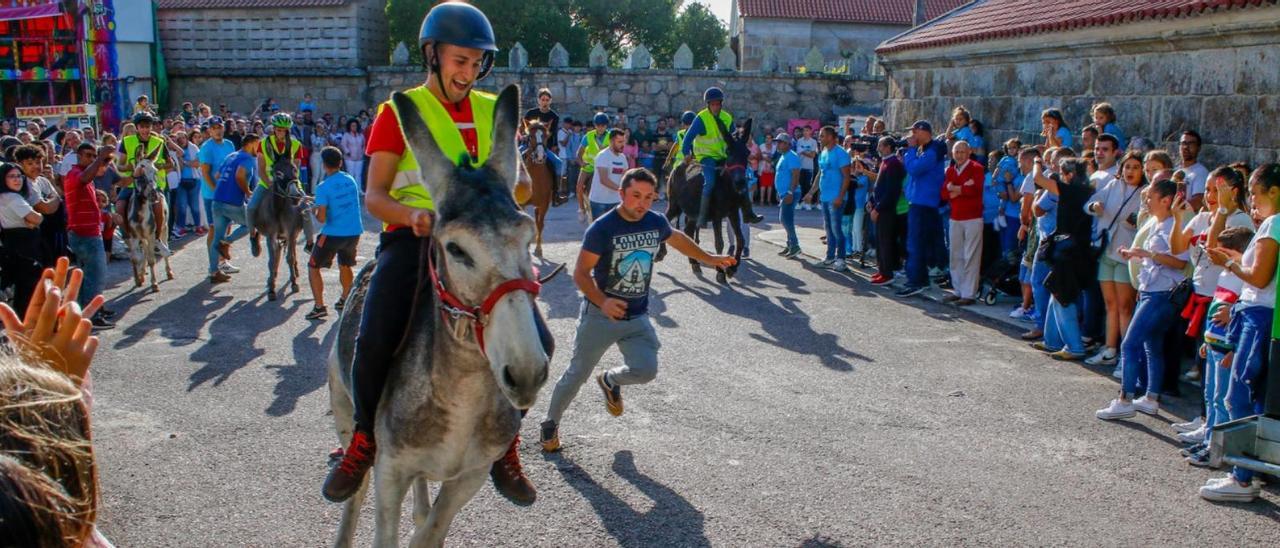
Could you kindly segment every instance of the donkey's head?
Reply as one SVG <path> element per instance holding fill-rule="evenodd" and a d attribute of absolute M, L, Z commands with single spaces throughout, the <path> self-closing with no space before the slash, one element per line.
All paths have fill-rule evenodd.
<path fill-rule="evenodd" d="M 267 140 L 262 140 L 262 152 L 272 164 L 270 176 L 273 186 L 283 189 L 292 188 L 298 180 L 299 176 L 297 167 L 289 160 L 292 156 L 288 154 L 283 158 L 277 155 L 271 143 Z M 285 140 L 285 151 L 292 151 L 292 135 Z"/>
<path fill-rule="evenodd" d="M 160 155 L 165 151 L 165 146 L 160 146 L 150 154 L 139 156 L 135 161 L 133 174 L 135 191 L 143 197 L 150 198 L 156 189 L 155 185 L 160 171 L 156 165 Z M 140 146 L 145 147 L 145 142 Z"/>
<path fill-rule="evenodd" d="M 748 146 L 750 141 L 753 119 L 747 119 L 740 129 L 732 132 L 727 140 L 727 158 L 725 164 L 725 172 L 734 190 L 739 193 L 745 192 L 747 188 L 746 168 L 749 164 L 750 152 Z"/>
<path fill-rule="evenodd" d="M 392 96 L 406 140 L 420 167 L 421 177 L 435 204 L 437 216 L 432 234 L 436 264 L 447 290 L 468 306 L 479 306 L 496 293 L 495 289 L 508 280 L 535 280 L 529 249 L 535 234 L 534 220 L 517 207 L 513 194 L 519 159 L 515 138 L 518 121 L 518 88 L 512 84 L 502 91 L 495 107 L 491 152 L 485 164 L 474 168 L 467 159 L 455 168 L 454 159 L 446 158 L 410 98 L 399 93 Z M 504 395 L 517 407 L 525 410 L 534 403 L 538 391 L 547 378 L 549 358 L 540 338 L 534 295 L 524 291 L 502 292 L 489 314 L 484 330 L 484 351 L 494 378 Z M 432 364 L 438 368 L 448 364 Z"/>

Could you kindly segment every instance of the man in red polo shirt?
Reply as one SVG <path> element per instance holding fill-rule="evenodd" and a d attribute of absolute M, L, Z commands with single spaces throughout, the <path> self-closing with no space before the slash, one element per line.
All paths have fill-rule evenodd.
<path fill-rule="evenodd" d="M 950 273 L 954 292 L 943 299 L 962 306 L 975 304 L 979 285 L 979 275 L 982 255 L 983 221 L 982 217 L 983 201 L 984 167 L 972 159 L 970 146 L 962 139 L 953 145 L 953 164 L 945 170 L 942 199 L 950 203 L 951 218 L 949 230 L 950 252 Z"/>
<path fill-rule="evenodd" d="M 102 236 L 101 208 L 98 202 L 94 180 L 110 163 L 113 153 L 112 147 L 95 148 L 91 143 L 83 142 L 76 149 L 77 162 L 62 179 L 66 205 L 70 248 L 75 255 L 83 273 L 82 289 L 78 298 L 81 306 L 86 307 L 93 298 L 102 293 L 106 270 L 106 256 Z M 104 329 L 114 327 L 100 311 L 90 318 L 95 329 Z"/>
<path fill-rule="evenodd" d="M 366 295 L 353 360 L 352 378 L 355 430 L 339 464 L 332 469 L 323 488 L 324 497 L 336 503 L 347 499 L 357 490 L 375 459 L 374 420 L 396 347 L 410 318 L 412 299 L 407 297 L 419 280 L 421 239 L 431 236 L 434 204 L 422 181 L 416 158 L 405 158 L 406 144 L 392 104 L 388 102 L 381 104 L 365 147 L 369 161 L 366 202 L 369 212 L 384 223 L 374 268 Z M 420 46 L 428 68 L 426 83 L 403 92 L 414 104 L 432 106 L 420 113 L 431 132 L 457 131 L 471 163 L 482 164 L 476 116 L 477 111 L 492 117 L 496 97 L 473 89 L 474 84 L 489 73 L 497 47 L 490 22 L 478 8 L 458 2 L 445 2 L 430 9 L 420 30 Z M 504 457 L 492 465 L 491 476 L 498 492 L 520 506 L 534 503 L 537 492 L 523 472 L 518 453 L 520 439 L 517 434 Z M 538 316 L 539 330 L 550 357 L 550 333 Z M 450 117 L 451 126 L 434 114 L 436 105 Z M 493 124 L 491 119 L 479 120 L 485 128 Z"/>

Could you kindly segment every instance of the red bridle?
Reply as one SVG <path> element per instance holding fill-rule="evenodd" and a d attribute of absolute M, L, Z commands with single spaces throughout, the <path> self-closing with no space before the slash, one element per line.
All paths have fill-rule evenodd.
<path fill-rule="evenodd" d="M 463 318 L 471 321 L 481 353 L 487 357 L 485 348 L 484 329 L 488 322 L 493 308 L 502 297 L 516 291 L 524 291 L 536 297 L 540 293 L 541 283 L 533 279 L 518 278 L 505 281 L 495 287 L 479 306 L 468 306 L 457 297 L 448 291 L 440 279 L 434 263 L 434 253 L 427 251 L 427 257 L 429 274 L 437 297 L 438 306 L 443 316 L 447 315 L 456 320 Z"/>

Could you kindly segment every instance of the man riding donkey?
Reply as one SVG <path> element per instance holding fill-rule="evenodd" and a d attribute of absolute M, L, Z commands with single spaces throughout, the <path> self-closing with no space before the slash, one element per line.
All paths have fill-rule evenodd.
<path fill-rule="evenodd" d="M 137 131 L 135 135 L 126 136 L 120 141 L 119 150 L 125 160 L 118 170 L 122 175 L 120 183 L 126 185 L 117 194 L 116 210 L 122 217 L 128 214 L 127 206 L 135 188 L 134 177 L 135 164 L 139 159 L 147 157 L 166 147 L 181 154 L 180 149 L 166 138 L 152 131 L 157 119 L 146 111 L 137 113 L 132 119 Z M 155 166 L 159 169 L 154 183 L 160 192 L 156 195 L 161 197 L 151 203 L 157 234 L 167 234 L 165 211 L 165 204 L 162 197 L 167 189 L 167 179 L 164 167 L 167 163 L 167 154 L 163 152 L 156 154 Z M 171 252 L 162 238 L 157 238 L 156 243 L 161 256 L 170 256 Z M 121 223 L 122 230 L 128 231 L 128 223 Z"/>
<path fill-rule="evenodd" d="M 292 118 L 287 113 L 277 112 L 268 119 L 273 131 L 261 143 L 262 152 L 257 158 L 258 184 L 254 186 L 247 210 L 247 225 L 250 231 L 251 254 L 257 258 L 261 252 L 259 236 L 253 224 L 253 212 L 264 198 L 271 190 L 271 180 L 274 163 L 282 158 L 286 158 L 294 165 L 295 173 L 301 173 L 301 141 L 294 138 L 291 132 L 293 125 Z M 314 229 L 309 213 L 304 216 L 303 228 L 306 238 L 305 250 L 309 252 L 313 249 Z M 297 194 L 294 198 L 305 199 L 306 195 L 299 179 L 297 186 L 292 190 Z"/>
<path fill-rule="evenodd" d="M 365 149 L 370 159 L 366 203 L 370 213 L 384 223 L 374 269 L 366 296 L 354 355 L 352 377 L 355 412 L 355 431 L 338 465 L 329 472 L 322 493 L 330 501 L 341 502 L 354 495 L 375 459 L 374 420 L 394 353 L 410 319 L 413 299 L 405 292 L 417 287 L 424 239 L 431 236 L 434 219 L 434 203 L 422 181 L 417 161 L 406 145 L 393 102 L 382 103 Z M 427 70 L 427 83 L 405 91 L 445 155 L 455 163 L 484 164 L 490 153 L 496 96 L 472 89 L 475 83 L 489 73 L 497 47 L 491 23 L 478 8 L 458 2 L 444 2 L 430 9 L 420 29 L 420 45 Z M 498 492 L 520 506 L 534 503 L 537 491 L 523 472 L 518 453 L 520 438 L 517 434 L 505 455 L 491 466 L 491 477 Z M 538 330 L 549 357 L 554 347 L 549 330 L 538 315 Z M 523 173 L 519 185 L 529 185 Z"/>
<path fill-rule="evenodd" d="M 704 93 L 704 101 L 707 106 L 696 115 L 681 141 L 681 153 L 684 157 L 682 164 L 687 164 L 692 158 L 701 164 L 703 173 L 702 199 L 700 201 L 697 227 L 703 227 L 710 220 L 708 214 L 711 201 L 710 198 L 718 180 L 718 167 L 728 158 L 728 133 L 732 130 L 733 122 L 732 115 L 723 109 L 724 92 L 718 87 L 710 87 Z M 742 198 L 742 212 L 743 220 L 752 224 L 761 222 L 764 218 L 754 213 L 749 193 L 743 193 Z"/>

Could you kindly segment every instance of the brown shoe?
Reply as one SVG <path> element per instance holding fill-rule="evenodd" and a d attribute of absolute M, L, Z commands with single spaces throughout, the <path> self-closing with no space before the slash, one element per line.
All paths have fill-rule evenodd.
<path fill-rule="evenodd" d="M 513 440 L 511 445 L 502 458 L 494 462 L 491 468 L 490 475 L 496 489 L 499 493 L 513 503 L 519 506 L 529 506 L 535 502 L 537 496 L 536 489 L 523 472 L 518 450 L 521 436 L 517 435 Z"/>
<path fill-rule="evenodd" d="M 597 375 L 596 379 L 605 396 L 607 410 L 611 415 L 616 417 L 622 415 L 624 411 L 623 402 L 619 386 L 613 385 L 606 380 L 606 373 L 603 372 Z"/>
<path fill-rule="evenodd" d="M 376 444 L 368 435 L 357 430 L 353 435 L 348 447 L 341 455 L 341 461 L 330 470 L 322 489 L 323 497 L 332 502 L 343 502 L 352 496 L 362 484 L 369 469 L 373 465 L 376 452 Z"/>
<path fill-rule="evenodd" d="M 558 433 L 558 426 L 555 421 L 548 420 L 541 423 L 541 442 L 543 451 L 548 453 L 560 451 L 561 445 Z"/>
<path fill-rule="evenodd" d="M 227 274 L 220 270 L 210 275 L 210 283 L 213 284 L 223 283 L 231 281 L 232 278 Z"/>
<path fill-rule="evenodd" d="M 977 302 L 971 298 L 960 298 L 954 301 L 955 306 L 968 306 L 973 305 Z"/>
<path fill-rule="evenodd" d="M 1043 338 L 1044 335 L 1042 331 L 1038 329 L 1033 329 L 1029 331 L 1024 333 L 1020 337 L 1021 339 L 1030 341 L 1039 339 Z"/>

